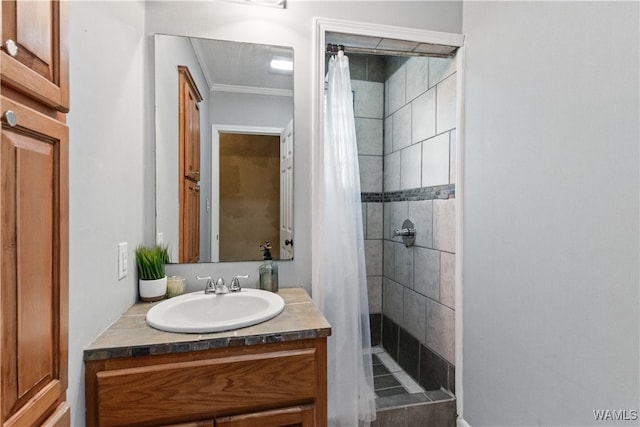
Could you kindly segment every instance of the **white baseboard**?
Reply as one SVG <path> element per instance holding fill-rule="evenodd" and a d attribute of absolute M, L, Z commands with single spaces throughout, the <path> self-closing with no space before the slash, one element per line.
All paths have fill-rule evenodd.
<path fill-rule="evenodd" d="M 456 421 L 456 427 L 471 427 L 463 418 L 459 417 L 458 417 Z"/>

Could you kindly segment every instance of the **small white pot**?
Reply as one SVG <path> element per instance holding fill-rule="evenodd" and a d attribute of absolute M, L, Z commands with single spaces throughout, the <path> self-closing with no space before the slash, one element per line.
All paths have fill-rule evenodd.
<path fill-rule="evenodd" d="M 160 300 L 165 298 L 167 291 L 167 275 L 160 279 L 150 280 L 145 280 L 139 279 L 139 286 L 140 300 L 146 302 L 151 302 Z"/>

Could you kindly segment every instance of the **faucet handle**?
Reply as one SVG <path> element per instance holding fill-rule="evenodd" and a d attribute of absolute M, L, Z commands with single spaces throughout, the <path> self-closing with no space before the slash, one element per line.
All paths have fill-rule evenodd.
<path fill-rule="evenodd" d="M 214 293 L 215 291 L 215 286 L 211 278 L 211 276 L 206 276 L 200 277 L 202 276 L 196 276 L 197 281 L 198 280 L 207 280 L 204 291 L 205 294 Z"/>
<path fill-rule="evenodd" d="M 229 290 L 232 292 L 237 292 L 241 291 L 241 287 L 238 279 L 241 278 L 248 278 L 251 276 L 248 274 L 246 275 L 237 275 L 233 277 Z"/>

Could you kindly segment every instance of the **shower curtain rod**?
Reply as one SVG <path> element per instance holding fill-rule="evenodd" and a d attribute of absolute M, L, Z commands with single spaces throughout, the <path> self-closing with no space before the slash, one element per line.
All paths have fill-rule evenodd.
<path fill-rule="evenodd" d="M 452 54 L 434 53 L 419 52 L 372 48 L 356 47 L 334 44 L 327 44 L 325 55 L 335 54 L 340 50 L 347 54 L 349 53 L 367 55 L 394 56 L 430 57 L 447 58 L 453 55 Z"/>

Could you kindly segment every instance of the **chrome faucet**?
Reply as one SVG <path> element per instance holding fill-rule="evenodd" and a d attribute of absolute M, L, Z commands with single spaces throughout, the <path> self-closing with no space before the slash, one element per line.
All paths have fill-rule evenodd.
<path fill-rule="evenodd" d="M 232 292 L 239 292 L 241 291 L 241 287 L 238 279 L 241 278 L 248 278 L 251 276 L 249 275 L 237 275 L 233 277 L 229 290 Z"/>
<path fill-rule="evenodd" d="M 219 294 L 225 294 L 229 292 L 229 290 L 225 284 L 223 278 L 219 277 L 215 283 L 212 280 L 211 276 L 202 277 L 196 276 L 197 280 L 207 280 L 204 291 L 205 294 L 212 294 L 210 293 Z"/>
<path fill-rule="evenodd" d="M 221 277 L 219 277 L 216 282 L 215 285 L 215 289 L 214 293 L 217 294 L 226 294 L 230 291 L 229 290 L 224 282 L 224 279 Z"/>

